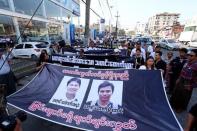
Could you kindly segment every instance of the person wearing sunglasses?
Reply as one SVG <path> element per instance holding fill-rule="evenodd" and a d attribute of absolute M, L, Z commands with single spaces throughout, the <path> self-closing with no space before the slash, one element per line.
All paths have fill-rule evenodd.
<path fill-rule="evenodd" d="M 186 110 L 192 94 L 193 88 L 196 88 L 197 86 L 197 49 L 192 49 L 188 54 L 188 62 L 184 65 L 180 75 L 176 83 L 175 89 L 170 99 L 170 103 L 173 109 L 178 113 L 182 112 L 182 111 Z"/>

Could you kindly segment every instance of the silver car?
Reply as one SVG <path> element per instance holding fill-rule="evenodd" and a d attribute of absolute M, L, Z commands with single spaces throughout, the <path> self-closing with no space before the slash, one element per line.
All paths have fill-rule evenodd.
<path fill-rule="evenodd" d="M 169 50 L 178 50 L 180 47 L 180 43 L 177 42 L 173 39 L 162 39 L 159 41 L 159 45 L 163 48 L 165 48 Z"/>

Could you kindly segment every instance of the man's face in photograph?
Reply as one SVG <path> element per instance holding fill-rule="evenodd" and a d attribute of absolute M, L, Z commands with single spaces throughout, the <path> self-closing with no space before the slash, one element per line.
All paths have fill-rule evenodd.
<path fill-rule="evenodd" d="M 105 101 L 110 101 L 111 96 L 113 92 L 112 91 L 112 87 L 110 86 L 105 86 L 107 87 L 102 87 L 99 91 L 99 93 L 98 91 L 100 101 L 107 102 Z"/>
<path fill-rule="evenodd" d="M 75 82 L 77 81 L 74 81 L 70 82 L 67 86 L 67 93 L 72 94 L 77 94 L 75 93 L 79 90 L 80 86 L 79 83 Z"/>

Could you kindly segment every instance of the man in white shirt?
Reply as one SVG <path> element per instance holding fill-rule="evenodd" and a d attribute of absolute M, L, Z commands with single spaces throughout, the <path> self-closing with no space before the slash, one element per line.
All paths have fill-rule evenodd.
<path fill-rule="evenodd" d="M 151 42 L 151 44 L 148 48 L 147 50 L 148 56 L 153 52 L 154 52 L 155 44 L 154 42 Z"/>
<path fill-rule="evenodd" d="M 141 43 L 139 42 L 137 42 L 136 45 L 137 46 L 133 49 L 132 50 L 130 56 L 133 57 L 136 53 L 136 49 L 140 49 L 141 50 L 141 54 L 145 61 L 146 59 L 146 54 L 145 50 L 141 47 Z"/>

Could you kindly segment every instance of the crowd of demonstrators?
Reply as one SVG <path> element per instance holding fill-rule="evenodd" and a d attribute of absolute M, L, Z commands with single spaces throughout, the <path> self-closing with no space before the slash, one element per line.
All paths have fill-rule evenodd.
<path fill-rule="evenodd" d="M 173 109 L 177 112 L 181 112 L 187 109 L 187 107 L 191 97 L 193 89 L 194 88 L 197 86 L 197 49 L 192 49 L 188 54 L 188 61 L 183 67 L 181 71 L 180 75 L 177 80 L 176 83 L 175 88 L 170 99 L 170 102 Z"/>

